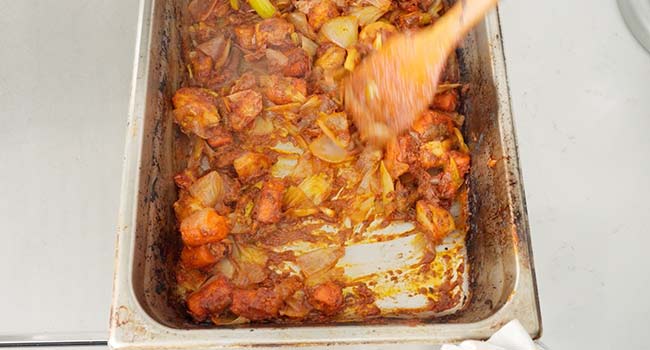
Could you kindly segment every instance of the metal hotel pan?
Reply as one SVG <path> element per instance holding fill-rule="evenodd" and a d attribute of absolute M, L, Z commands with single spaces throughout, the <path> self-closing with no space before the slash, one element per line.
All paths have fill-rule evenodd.
<path fill-rule="evenodd" d="M 471 225 L 467 245 L 469 260 L 469 299 L 463 309 L 445 317 L 422 321 L 386 320 L 381 322 L 292 326 L 256 325 L 205 328 L 190 323 L 169 296 L 174 284 L 171 272 L 179 240 L 175 227 L 172 203 L 177 199 L 172 177 L 178 167 L 174 145 L 178 135 L 170 117 L 171 97 L 180 84 L 184 71 L 181 55 L 180 8 L 183 1 L 167 0 L 140 0 L 138 44 L 125 155 L 109 344 L 112 348 L 135 349 L 192 349 L 289 346 L 409 344 L 437 344 L 462 340 L 486 338 L 511 319 L 519 319 L 533 337 L 540 337 L 541 323 L 525 203 L 518 161 L 501 38 L 498 11 L 493 11 L 468 37 L 457 52 L 461 68 L 461 80 L 471 85 L 463 107 L 466 120 L 464 133 L 472 154 L 472 170 L 470 174 L 470 191 Z"/>

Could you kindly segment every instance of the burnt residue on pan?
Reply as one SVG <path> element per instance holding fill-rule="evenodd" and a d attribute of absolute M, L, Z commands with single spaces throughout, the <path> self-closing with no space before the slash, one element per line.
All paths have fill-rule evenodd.
<path fill-rule="evenodd" d="M 459 71 L 459 80 L 468 84 L 468 88 L 463 90 L 461 113 L 467 117 L 463 131 L 472 154 L 472 170 L 468 181 L 469 187 L 470 225 L 467 240 L 467 264 L 459 266 L 455 273 L 468 276 L 469 285 L 465 294 L 449 297 L 428 310 L 442 311 L 453 305 L 463 305 L 451 315 L 441 317 L 417 319 L 411 312 L 401 315 L 409 320 L 391 319 L 376 319 L 362 324 L 465 323 L 481 321 L 503 308 L 515 287 L 517 268 L 516 254 L 528 245 L 525 215 L 516 166 L 516 158 L 509 158 L 513 153 L 513 139 L 503 139 L 510 125 L 503 125 L 491 57 L 482 53 L 492 50 L 488 43 L 471 35 L 457 52 Z M 144 311 L 158 323 L 177 329 L 188 329 L 210 327 L 206 324 L 196 324 L 188 317 L 183 304 L 175 295 L 176 280 L 173 271 L 178 258 L 181 245 L 171 204 L 178 198 L 171 177 L 184 166 L 188 140 L 172 123 L 170 99 L 176 89 L 183 84 L 185 66 L 182 57 L 182 27 L 185 1 L 156 1 L 149 61 L 149 88 L 146 97 L 146 110 L 143 116 L 144 138 L 142 145 L 138 202 L 133 261 L 133 273 L 130 279 L 133 292 Z M 452 283 L 438 286 L 441 290 L 457 287 Z M 501 159 L 491 166 L 486 166 L 491 159 Z M 273 327 L 273 325 L 256 325 L 256 327 Z"/>

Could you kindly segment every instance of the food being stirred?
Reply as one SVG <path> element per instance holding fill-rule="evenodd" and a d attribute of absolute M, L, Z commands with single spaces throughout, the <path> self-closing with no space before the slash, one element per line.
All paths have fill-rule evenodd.
<path fill-rule="evenodd" d="M 182 247 L 176 269 L 177 295 L 194 321 L 228 325 L 251 322 L 293 323 L 362 321 L 382 317 L 433 317 L 452 313 L 463 307 L 468 287 L 465 243 L 468 221 L 466 177 L 470 169 L 470 153 L 461 133 L 464 117 L 458 113 L 463 88 L 454 56 L 450 57 L 433 102 L 408 130 L 381 149 L 364 144 L 354 123 L 345 111 L 341 83 L 359 63 L 396 33 L 433 24 L 447 8 L 438 0 L 192 0 L 186 7 L 183 48 L 187 72 L 183 85 L 173 96 L 173 119 L 190 145 L 186 150 L 184 168 L 174 177 L 179 197 L 174 205 Z"/>

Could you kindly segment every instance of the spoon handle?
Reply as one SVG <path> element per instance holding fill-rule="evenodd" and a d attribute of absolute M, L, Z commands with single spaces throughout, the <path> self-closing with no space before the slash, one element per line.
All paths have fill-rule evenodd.
<path fill-rule="evenodd" d="M 442 52 L 450 52 L 457 44 L 484 16 L 489 10 L 497 4 L 498 0 L 458 0 L 434 25 L 426 29 L 420 39 L 438 46 Z"/>

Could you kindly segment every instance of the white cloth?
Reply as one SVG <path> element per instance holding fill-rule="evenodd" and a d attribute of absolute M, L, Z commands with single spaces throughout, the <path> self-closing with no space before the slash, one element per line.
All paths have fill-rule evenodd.
<path fill-rule="evenodd" d="M 442 346 L 441 350 L 535 350 L 539 349 L 535 344 L 527 332 L 518 320 L 512 320 L 504 326 L 486 341 L 476 341 L 472 340 L 464 341 L 458 345 L 446 344 Z"/>

